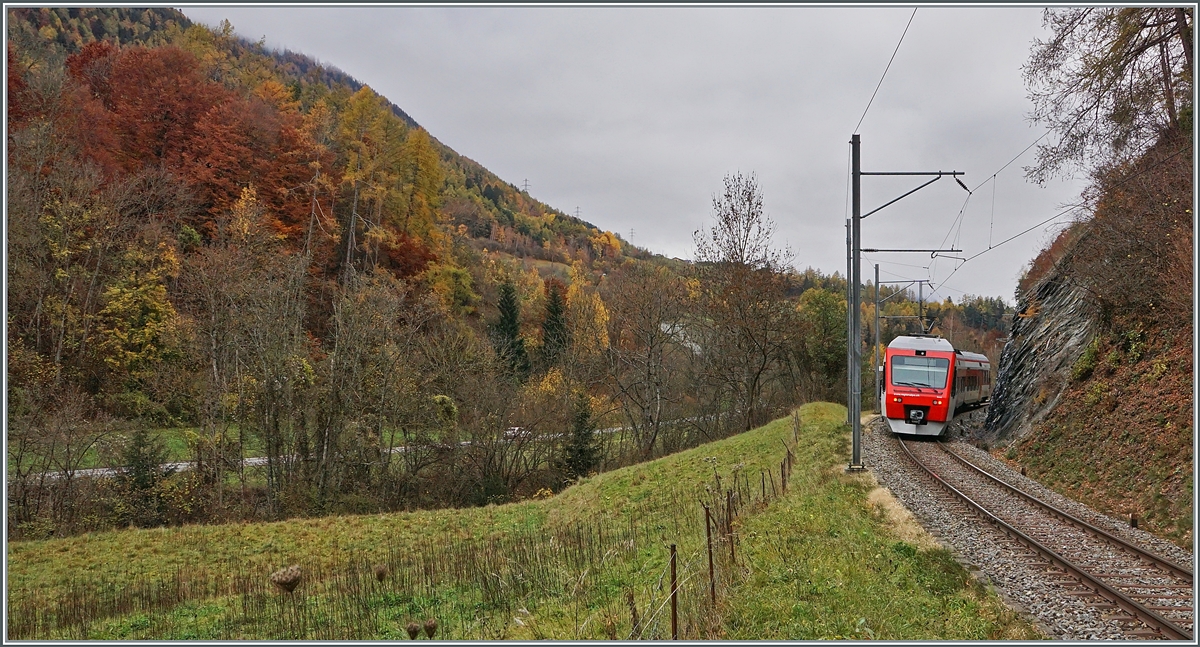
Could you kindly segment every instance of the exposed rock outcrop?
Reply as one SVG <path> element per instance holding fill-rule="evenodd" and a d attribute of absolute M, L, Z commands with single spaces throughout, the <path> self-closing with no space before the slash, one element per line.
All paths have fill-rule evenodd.
<path fill-rule="evenodd" d="M 1018 437 L 1053 410 L 1069 383 L 1071 370 L 1096 333 L 1095 312 L 1083 289 L 1072 281 L 1064 268 L 1057 267 L 1021 296 L 1010 334 L 999 363 L 992 400 L 981 438 L 990 442 Z"/>

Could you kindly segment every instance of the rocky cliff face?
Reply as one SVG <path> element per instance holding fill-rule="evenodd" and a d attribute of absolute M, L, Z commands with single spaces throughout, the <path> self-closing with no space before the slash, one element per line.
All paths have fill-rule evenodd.
<path fill-rule="evenodd" d="M 1022 295 L 1018 303 L 1018 312 L 1014 319 L 1009 340 L 1005 346 L 998 367 L 992 401 L 980 439 L 994 442 L 1020 437 L 1055 408 L 1070 382 L 1071 369 L 1096 334 L 1094 306 L 1090 304 L 1083 289 L 1071 280 L 1067 268 L 1056 267 Z"/>

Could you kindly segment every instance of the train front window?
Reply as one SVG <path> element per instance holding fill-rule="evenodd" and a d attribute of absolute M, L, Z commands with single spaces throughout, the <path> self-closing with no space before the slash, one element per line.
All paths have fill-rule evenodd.
<path fill-rule="evenodd" d="M 949 366 L 949 360 L 944 358 L 909 356 L 892 356 L 892 385 L 939 388 L 944 388 L 946 385 Z"/>

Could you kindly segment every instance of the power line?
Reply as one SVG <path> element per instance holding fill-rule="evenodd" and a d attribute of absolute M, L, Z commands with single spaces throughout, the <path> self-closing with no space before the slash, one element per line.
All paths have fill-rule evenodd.
<path fill-rule="evenodd" d="M 895 57 L 917 11 L 915 7 L 913 13 L 910 18 L 891 57 L 878 84 L 869 101 L 858 123 L 855 127 L 853 132 L 858 133 L 860 127 L 877 93 L 881 86 L 883 81 L 893 62 Z"/>
<path fill-rule="evenodd" d="M 1069 206 L 1062 211 L 992 246 L 967 258 L 946 277 L 939 285 L 943 284 L 953 276 L 966 263 L 978 257 L 1020 237 L 1060 217 L 1089 206 L 1087 202 L 1081 202 Z M 1110 190 L 1120 187 L 1138 177 L 1161 166 L 1191 148 L 1190 144 L 1183 147 L 1149 167 L 1133 173 L 1117 182 L 1108 186 Z"/>
<path fill-rule="evenodd" d="M 992 207 L 991 220 L 989 227 L 989 249 L 991 245 L 991 235 L 994 222 L 995 189 L 997 176 L 1051 133 L 1048 129 L 992 174 L 978 184 L 972 189 L 968 189 L 968 195 L 955 219 L 951 224 L 942 242 L 943 246 L 957 225 L 960 237 L 962 225 L 965 220 L 965 211 L 974 192 L 989 182 L 993 183 Z M 933 265 L 936 269 L 936 260 Z M 956 242 L 960 239 L 956 237 Z"/>

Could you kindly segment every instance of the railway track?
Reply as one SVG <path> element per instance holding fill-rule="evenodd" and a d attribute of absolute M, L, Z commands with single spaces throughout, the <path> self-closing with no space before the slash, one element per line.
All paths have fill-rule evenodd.
<path fill-rule="evenodd" d="M 1029 552 L 1029 566 L 1040 571 L 1065 593 L 1100 611 L 1109 620 L 1118 623 L 1128 638 L 1192 640 L 1194 628 L 1193 577 L 1190 570 L 1119 538 L 1025 492 L 973 464 L 937 442 L 907 442 L 897 439 L 904 453 L 954 499 L 1002 531 L 1011 541 Z"/>

